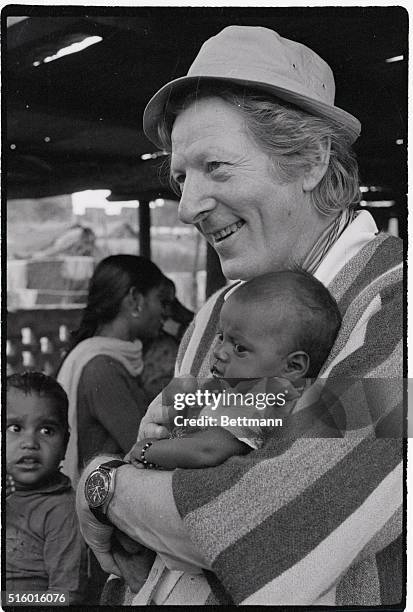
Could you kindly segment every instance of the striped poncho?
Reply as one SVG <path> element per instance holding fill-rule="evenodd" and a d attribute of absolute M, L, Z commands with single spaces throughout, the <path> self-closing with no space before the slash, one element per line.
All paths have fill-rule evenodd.
<path fill-rule="evenodd" d="M 206 603 L 293 605 L 323 604 L 338 605 L 371 605 L 398 604 L 402 599 L 402 444 L 397 426 L 402 404 L 402 242 L 396 238 L 379 234 L 342 268 L 329 286 L 343 314 L 343 325 L 323 372 L 328 381 L 338 381 L 331 404 L 311 403 L 312 416 L 302 436 L 281 437 L 275 433 L 261 449 L 246 456 L 232 458 L 218 467 L 200 470 L 176 470 L 173 479 L 174 499 L 190 538 L 212 567 L 208 579 L 212 592 Z M 180 371 L 197 376 L 208 376 L 209 356 L 223 300 L 224 290 L 209 303 L 205 325 L 191 326 L 181 346 L 181 357 L 195 338 L 198 348 Z M 327 411 L 337 429 L 332 435 L 325 417 Z"/>

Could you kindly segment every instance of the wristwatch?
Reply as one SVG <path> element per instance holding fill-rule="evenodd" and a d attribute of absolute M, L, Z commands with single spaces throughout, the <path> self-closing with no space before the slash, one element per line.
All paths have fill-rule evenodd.
<path fill-rule="evenodd" d="M 112 460 L 102 464 L 87 477 L 85 484 L 85 497 L 91 511 L 100 523 L 111 524 L 106 514 L 109 503 L 113 497 L 114 491 L 116 468 L 126 464 L 126 462 L 121 460 Z"/>

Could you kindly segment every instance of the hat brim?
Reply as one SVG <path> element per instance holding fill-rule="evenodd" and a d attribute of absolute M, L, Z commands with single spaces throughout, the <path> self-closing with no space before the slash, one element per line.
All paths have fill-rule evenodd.
<path fill-rule="evenodd" d="M 359 137 L 361 130 L 361 123 L 352 115 L 342 109 L 298 93 L 285 88 L 258 81 L 223 77 L 183 76 L 172 81 L 163 86 L 151 99 L 145 109 L 143 119 L 143 129 L 148 139 L 162 150 L 163 144 L 159 137 L 157 127 L 161 121 L 166 107 L 171 99 L 179 94 L 196 90 L 200 83 L 211 82 L 224 82 L 237 84 L 274 95 L 283 100 L 291 103 L 314 115 L 330 119 L 339 124 L 347 133 L 351 144 Z"/>

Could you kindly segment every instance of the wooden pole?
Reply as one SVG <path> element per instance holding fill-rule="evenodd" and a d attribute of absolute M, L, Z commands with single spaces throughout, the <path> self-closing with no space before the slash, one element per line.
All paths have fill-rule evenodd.
<path fill-rule="evenodd" d="M 149 201 L 144 201 L 140 200 L 138 209 L 139 225 L 139 254 L 150 259 L 151 257 L 150 230 L 151 223 Z"/>

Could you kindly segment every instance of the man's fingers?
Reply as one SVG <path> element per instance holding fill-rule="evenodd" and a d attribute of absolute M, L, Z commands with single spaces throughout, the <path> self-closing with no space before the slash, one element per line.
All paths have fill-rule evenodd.
<path fill-rule="evenodd" d="M 122 576 L 121 572 L 113 557 L 110 553 L 106 552 L 107 553 L 98 552 L 94 549 L 94 554 L 99 563 L 104 571 L 110 574 L 114 574 L 119 577 Z"/>
<path fill-rule="evenodd" d="M 120 545 L 127 553 L 132 554 L 141 554 L 146 550 L 144 546 L 140 543 L 134 540 L 129 536 L 120 530 L 116 528 L 114 532 L 115 544 L 113 547 L 113 550 L 117 548 L 116 542 L 120 544 Z"/>
<path fill-rule="evenodd" d="M 173 405 L 175 396 L 178 393 L 192 393 L 197 391 L 198 385 L 197 379 L 194 377 L 189 375 L 185 375 L 187 376 L 174 378 L 165 388 L 162 393 L 162 397 L 163 401 L 166 405 Z"/>

